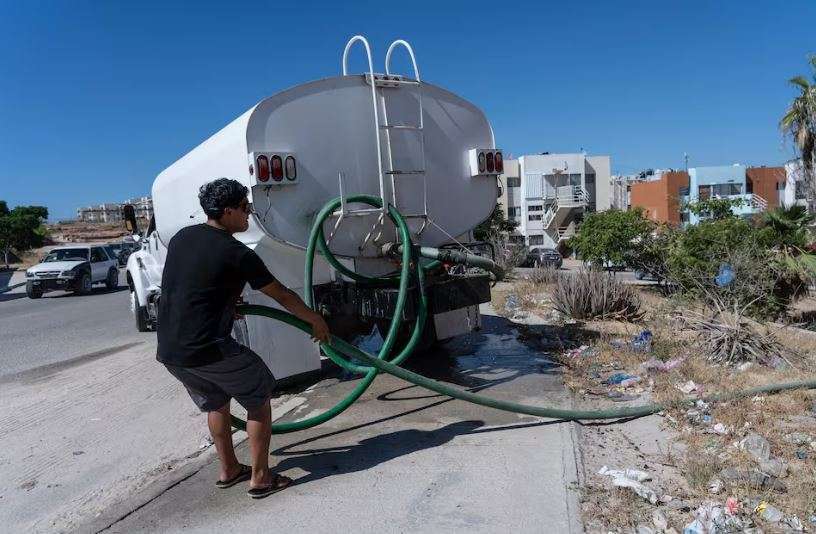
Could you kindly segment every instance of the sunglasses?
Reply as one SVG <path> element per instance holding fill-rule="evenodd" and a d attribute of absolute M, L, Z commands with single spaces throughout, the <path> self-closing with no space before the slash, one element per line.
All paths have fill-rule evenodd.
<path fill-rule="evenodd" d="M 239 206 L 234 207 L 230 207 L 230 209 L 242 210 L 245 214 L 251 214 L 255 213 L 254 208 L 251 202 L 243 202 L 238 205 Z"/>

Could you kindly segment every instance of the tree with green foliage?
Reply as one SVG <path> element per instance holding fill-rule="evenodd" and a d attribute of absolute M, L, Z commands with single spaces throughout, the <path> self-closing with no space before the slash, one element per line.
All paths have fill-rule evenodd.
<path fill-rule="evenodd" d="M 10 254 L 14 251 L 21 253 L 42 245 L 45 237 L 45 231 L 43 224 L 48 215 L 47 207 L 37 206 L 18 206 L 9 211 L 6 201 L 0 201 L 0 248 L 3 252 L 5 265 L 8 269 Z"/>
<path fill-rule="evenodd" d="M 810 80 L 805 76 L 796 76 L 788 81 L 799 93 L 793 100 L 780 121 L 780 127 L 784 135 L 792 139 L 797 150 L 802 159 L 802 165 L 807 185 L 806 190 L 809 203 L 813 203 L 816 198 L 816 61 L 816 55 L 812 55 L 807 58 L 812 71 Z"/>
<path fill-rule="evenodd" d="M 656 228 L 654 223 L 645 218 L 641 209 L 636 208 L 628 211 L 613 209 L 607 211 L 590 213 L 581 224 L 576 235 L 569 239 L 568 244 L 582 259 L 595 265 L 602 266 L 608 263 L 615 264 L 624 264 L 638 253 L 640 243 L 647 241 Z"/>
<path fill-rule="evenodd" d="M 701 219 L 712 219 L 717 220 L 735 216 L 733 209 L 745 206 L 746 202 L 741 198 L 723 198 L 715 197 L 707 199 L 689 202 L 686 206 L 689 211 Z"/>
<path fill-rule="evenodd" d="M 512 232 L 518 227 L 519 223 L 515 221 L 506 219 L 503 212 L 501 203 L 497 203 L 490 217 L 475 227 L 473 233 L 476 240 L 489 242 L 498 234 L 508 234 Z"/>

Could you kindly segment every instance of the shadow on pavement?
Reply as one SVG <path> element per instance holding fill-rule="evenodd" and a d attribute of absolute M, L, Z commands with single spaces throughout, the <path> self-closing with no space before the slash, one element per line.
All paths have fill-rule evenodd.
<path fill-rule="evenodd" d="M 332 476 L 367 470 L 377 465 L 410 453 L 443 445 L 457 436 L 472 433 L 483 425 L 484 421 L 468 420 L 449 424 L 433 431 L 424 431 L 415 429 L 401 430 L 364 439 L 354 445 L 309 450 L 290 453 L 302 455 L 286 458 L 273 468 L 277 473 L 296 468 L 306 471 L 307 475 L 295 479 L 294 485 L 304 484 Z"/>
<path fill-rule="evenodd" d="M 27 295 L 24 293 L 2 293 L 0 296 L 0 302 L 10 301 L 15 300 L 22 298 L 27 298 Z"/>

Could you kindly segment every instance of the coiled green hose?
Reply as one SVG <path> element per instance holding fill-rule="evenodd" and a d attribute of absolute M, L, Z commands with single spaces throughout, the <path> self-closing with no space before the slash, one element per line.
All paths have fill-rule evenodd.
<path fill-rule="evenodd" d="M 424 270 L 420 264 L 416 247 L 400 247 L 402 263 L 398 281 L 399 291 L 394 314 L 382 347 L 375 357 L 334 336 L 330 344 L 322 344 L 321 348 L 333 362 L 352 372 L 365 373 L 363 378 L 353 391 L 332 408 L 318 415 L 300 421 L 272 424 L 272 432 L 278 434 L 300 430 L 318 425 L 340 414 L 357 400 L 373 381 L 379 372 L 384 372 L 443 395 L 496 409 L 535 416 L 567 420 L 602 420 L 644 416 L 659 412 L 671 406 L 667 404 L 651 404 L 602 410 L 576 410 L 528 405 L 495 399 L 465 391 L 398 367 L 413 351 L 422 333 L 427 316 L 427 297 L 424 290 Z M 323 222 L 341 205 L 338 197 L 326 204 L 316 217 L 307 248 L 304 274 L 305 302 L 312 308 L 314 304 L 311 292 L 315 251 L 318 247 L 328 262 L 345 276 L 362 283 L 377 282 L 378 278 L 364 276 L 348 269 L 337 260 L 328 248 L 322 230 Z M 389 359 L 403 314 L 409 281 L 413 275 L 420 288 L 420 300 L 417 318 L 407 345 L 394 358 Z M 708 396 L 705 401 L 720 401 L 797 389 L 816 389 L 816 380 L 802 381 L 767 385 L 740 391 Z M 237 310 L 240 314 L 263 316 L 283 322 L 311 334 L 311 325 L 284 311 L 261 305 L 241 305 Z M 393 206 L 388 206 L 388 215 L 399 231 L 402 243 L 411 243 L 409 229 L 404 219 Z M 376 207 L 382 207 L 381 198 L 367 195 L 359 195 L 347 198 L 348 203 L 363 203 Z M 232 415 L 233 427 L 244 430 L 246 422 Z M 694 399 L 680 400 L 676 405 L 692 404 Z M 344 356 L 363 362 L 368 365 L 360 365 L 347 360 Z"/>

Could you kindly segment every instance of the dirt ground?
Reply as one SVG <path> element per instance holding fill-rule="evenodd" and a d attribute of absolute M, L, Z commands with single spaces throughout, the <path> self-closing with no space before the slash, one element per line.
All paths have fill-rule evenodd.
<path fill-rule="evenodd" d="M 494 308 L 520 320 L 527 312 L 548 319 L 559 336 L 571 338 L 579 348 L 560 352 L 567 385 L 573 390 L 579 408 L 600 409 L 636 406 L 657 402 L 669 406 L 655 415 L 624 421 L 583 423 L 580 440 L 585 475 L 580 488 L 583 519 L 588 532 L 759 532 L 816 531 L 816 390 L 800 390 L 776 394 L 759 394 L 736 400 L 709 403 L 699 400 L 708 395 L 775 383 L 814 379 L 816 364 L 816 333 L 783 324 L 764 325 L 763 332 L 783 345 L 783 359 L 726 366 L 712 363 L 694 333 L 683 331 L 673 319 L 679 306 L 653 287 L 637 288 L 645 317 L 637 322 L 605 321 L 573 321 L 553 309 L 551 284 L 520 281 L 498 285 L 494 290 Z M 807 313 L 816 301 L 811 299 L 799 303 L 796 313 Z M 637 336 L 647 330 L 653 335 L 648 343 L 637 343 Z M 641 472 L 599 474 L 604 470 L 634 469 Z M 692 404 L 676 404 L 683 399 L 692 399 Z"/>

